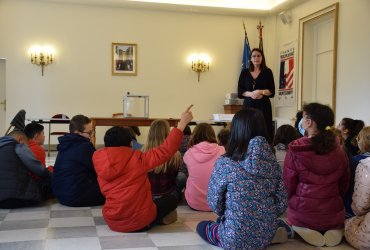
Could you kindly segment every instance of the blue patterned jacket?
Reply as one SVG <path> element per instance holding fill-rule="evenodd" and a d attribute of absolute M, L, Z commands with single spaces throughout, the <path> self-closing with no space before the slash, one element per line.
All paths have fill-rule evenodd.
<path fill-rule="evenodd" d="M 252 139 L 250 142 L 245 160 L 237 162 L 223 156 L 216 161 L 211 177 L 208 188 L 208 195 L 207 199 L 210 207 L 216 214 L 220 216 L 220 225 L 218 231 L 221 244 L 224 249 L 251 249 L 255 250 L 260 249 L 265 249 L 270 243 L 277 227 L 277 217 L 284 213 L 287 207 L 287 194 L 284 186 L 280 167 L 270 146 L 264 137 L 259 136 Z"/>

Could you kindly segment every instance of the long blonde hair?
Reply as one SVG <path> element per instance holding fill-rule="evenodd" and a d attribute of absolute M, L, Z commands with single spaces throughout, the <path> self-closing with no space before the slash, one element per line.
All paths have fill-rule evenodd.
<path fill-rule="evenodd" d="M 170 126 L 167 120 L 157 120 L 153 121 L 150 127 L 146 142 L 143 148 L 143 152 L 146 152 L 156 147 L 157 147 L 163 143 L 169 134 L 170 130 Z M 171 159 L 165 163 L 159 166 L 158 166 L 154 169 L 154 173 L 158 174 L 159 173 L 166 173 L 168 169 L 168 167 L 179 167 L 181 164 L 182 158 L 181 160 L 181 155 L 178 150 Z"/>

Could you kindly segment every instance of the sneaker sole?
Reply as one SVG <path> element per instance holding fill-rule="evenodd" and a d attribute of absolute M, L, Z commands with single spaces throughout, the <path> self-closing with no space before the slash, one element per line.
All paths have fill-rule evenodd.
<path fill-rule="evenodd" d="M 342 240 L 344 234 L 344 230 L 342 229 L 339 229 L 335 230 L 329 230 L 325 232 L 324 237 L 326 245 L 327 246 L 332 247 L 340 244 Z"/>
<path fill-rule="evenodd" d="M 293 230 L 300 236 L 301 236 L 303 240 L 312 245 L 320 247 L 325 245 L 325 241 L 324 237 L 320 232 L 306 228 L 299 227 L 295 226 L 292 226 Z"/>

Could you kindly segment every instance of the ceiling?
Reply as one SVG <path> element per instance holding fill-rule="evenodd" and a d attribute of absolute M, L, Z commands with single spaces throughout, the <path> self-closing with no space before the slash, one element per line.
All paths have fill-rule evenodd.
<path fill-rule="evenodd" d="M 103 6 L 142 9 L 152 10 L 177 11 L 195 13 L 217 14 L 243 16 L 264 16 L 273 15 L 285 10 L 288 10 L 308 0 L 32 0 L 35 1 L 52 2 L 61 3 Z"/>

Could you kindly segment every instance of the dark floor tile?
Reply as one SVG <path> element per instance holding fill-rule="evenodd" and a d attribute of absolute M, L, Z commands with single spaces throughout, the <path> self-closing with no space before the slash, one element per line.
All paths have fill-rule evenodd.
<path fill-rule="evenodd" d="M 0 231 L 9 230 L 25 229 L 42 228 L 47 228 L 49 223 L 49 220 L 47 219 L 41 219 L 37 220 L 21 220 L 3 221 L 0 225 Z"/>
<path fill-rule="evenodd" d="M 139 235 L 136 234 L 134 235 L 110 236 L 102 237 L 99 238 L 102 249 L 115 249 L 130 248 L 151 247 L 155 247 L 155 245 L 152 241 L 148 236 L 147 234 Z"/>
<path fill-rule="evenodd" d="M 45 243 L 44 241 L 24 241 L 20 242 L 14 242 L 0 243 L 0 250 L 37 250 L 44 249 Z"/>
<path fill-rule="evenodd" d="M 7 213 L 0 213 L 0 221 L 4 220 L 5 216 L 6 218 Z"/>
<path fill-rule="evenodd" d="M 106 225 L 106 223 L 103 217 L 93 217 L 94 219 L 95 225 Z"/>
<path fill-rule="evenodd" d="M 50 218 L 57 218 L 74 217 L 91 217 L 92 215 L 91 210 L 89 209 L 84 209 L 80 210 L 55 210 L 50 212 Z"/>

